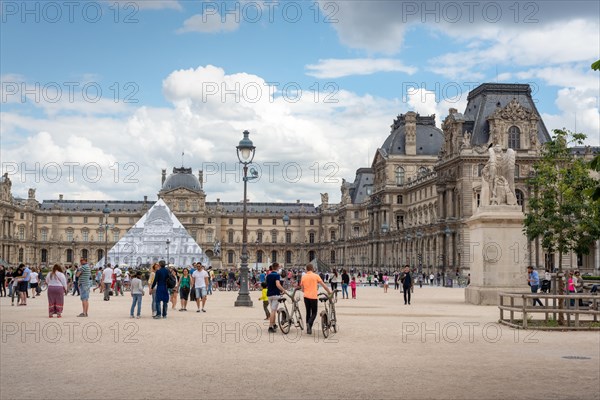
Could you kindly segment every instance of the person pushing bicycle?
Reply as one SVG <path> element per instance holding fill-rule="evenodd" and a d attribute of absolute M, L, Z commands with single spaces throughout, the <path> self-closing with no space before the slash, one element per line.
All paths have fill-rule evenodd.
<path fill-rule="evenodd" d="M 300 285 L 304 294 L 304 300 L 306 311 L 307 334 L 312 334 L 312 326 L 317 315 L 318 305 L 318 286 L 321 285 L 330 296 L 333 293 L 323 281 L 318 274 L 315 274 L 313 265 L 309 263 L 306 267 L 306 274 L 302 277 Z"/>

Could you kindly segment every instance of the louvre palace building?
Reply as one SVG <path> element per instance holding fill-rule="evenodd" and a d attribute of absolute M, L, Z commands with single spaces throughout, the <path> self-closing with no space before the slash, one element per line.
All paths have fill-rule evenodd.
<path fill-rule="evenodd" d="M 551 137 L 535 106 L 528 84 L 481 84 L 470 92 L 465 110 L 450 109 L 439 130 L 435 125 L 435 116 L 422 116 L 414 112 L 398 115 L 393 121 L 390 132 L 373 156 L 371 165 L 357 170 L 354 178 L 342 183 L 340 203 L 329 203 L 327 194 L 322 194 L 319 205 L 298 201 L 290 203 L 247 202 L 249 267 L 263 266 L 276 261 L 286 266 L 299 267 L 315 261 L 321 269 L 346 267 L 361 270 L 393 270 L 407 264 L 424 272 L 467 273 L 470 268 L 469 252 L 472 246 L 466 220 L 472 216 L 479 205 L 482 170 L 488 159 L 489 144 L 499 144 L 503 149 L 512 148 L 516 151 L 515 194 L 519 205 L 526 210 L 529 193 L 526 180 L 539 156 L 540 146 Z M 57 262 L 68 265 L 84 257 L 95 263 L 156 203 L 147 198 L 135 200 L 87 201 L 60 198 L 40 201 L 35 198 L 35 188 L 29 188 L 27 198 L 14 193 L 9 175 L 0 180 L 0 258 L 11 264 L 25 263 L 46 265 Z M 170 174 L 163 170 L 158 194 L 205 253 L 215 268 L 234 268 L 239 266 L 242 236 L 242 202 L 208 201 L 203 185 L 202 172 L 183 167 L 173 169 Z M 600 241 L 586 254 L 564 254 L 562 262 L 564 268 L 578 268 L 585 272 L 600 273 Z M 534 241 L 525 249 L 506 249 L 540 268 L 558 266 L 558 254 L 548 254 Z M 123 253 L 109 258 L 108 262 L 135 265 L 141 260 Z M 573 150 L 585 157 L 592 157 L 600 149 L 587 147 Z M 153 259 L 166 258 L 165 249 L 160 248 Z M 285 227 L 282 218 L 285 213 L 290 217 L 290 225 Z M 109 226 L 105 233 L 106 215 Z"/>

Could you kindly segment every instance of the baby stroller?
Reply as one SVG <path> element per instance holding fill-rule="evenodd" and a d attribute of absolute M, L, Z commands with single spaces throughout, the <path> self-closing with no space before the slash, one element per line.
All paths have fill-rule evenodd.
<path fill-rule="evenodd" d="M 546 293 L 547 293 L 550 291 L 551 285 L 551 281 L 547 280 L 543 280 L 542 283 L 541 288 L 541 292 Z"/>

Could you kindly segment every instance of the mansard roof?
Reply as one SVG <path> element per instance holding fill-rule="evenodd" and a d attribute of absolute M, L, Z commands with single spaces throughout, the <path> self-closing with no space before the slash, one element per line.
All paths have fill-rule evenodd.
<path fill-rule="evenodd" d="M 527 84 L 484 83 L 471 91 L 467 98 L 468 102 L 463 117 L 465 121 L 463 128 L 464 133 L 468 131 L 472 132 L 471 139 L 471 145 L 478 145 L 487 144 L 489 140 L 489 128 L 488 117 L 495 113 L 498 108 L 504 108 L 515 98 L 520 105 L 532 111 L 538 118 L 538 139 L 539 143 L 544 143 L 550 140 L 550 136 L 546 127 L 535 105 L 534 100 L 531 95 L 531 87 Z"/>

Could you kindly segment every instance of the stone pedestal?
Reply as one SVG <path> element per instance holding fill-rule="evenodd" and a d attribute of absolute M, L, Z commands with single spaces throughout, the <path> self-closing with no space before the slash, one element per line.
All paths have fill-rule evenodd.
<path fill-rule="evenodd" d="M 465 290 L 465 301 L 472 304 L 483 305 L 498 305 L 498 292 L 528 292 L 527 277 L 528 250 L 526 237 L 523 232 L 523 224 L 524 216 L 520 206 L 503 206 L 481 206 L 474 215 L 466 221 L 470 231 L 470 243 L 468 243 L 468 253 L 470 265 L 471 283 Z M 465 251 L 467 247 L 465 242 Z"/>

